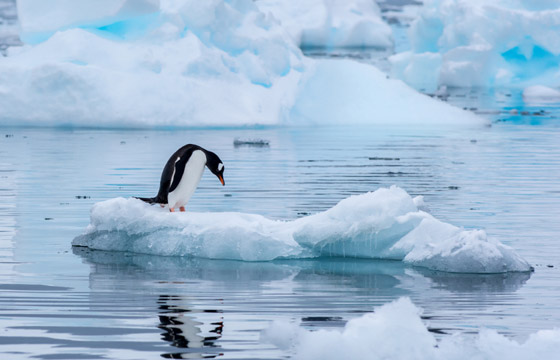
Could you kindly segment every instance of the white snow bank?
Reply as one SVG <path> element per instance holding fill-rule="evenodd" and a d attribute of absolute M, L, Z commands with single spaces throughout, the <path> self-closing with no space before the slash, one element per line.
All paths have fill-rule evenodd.
<path fill-rule="evenodd" d="M 377 47 L 384 48 L 393 46 L 391 27 L 381 19 L 379 7 L 374 1 L 366 0 L 303 0 L 299 1 L 281 0 L 257 0 L 257 5 L 262 12 L 271 14 L 280 21 L 283 28 L 287 30 L 297 43 L 303 48 L 323 48 L 331 50 L 335 48 L 366 48 Z"/>
<path fill-rule="evenodd" d="M 84 234 L 74 239 L 73 244 L 99 250 L 121 251 L 170 256 L 192 256 L 216 259 L 231 259 L 249 261 L 265 261 L 282 258 L 329 257 L 354 257 L 402 260 L 410 264 L 447 272 L 498 273 L 512 271 L 531 271 L 531 266 L 510 248 L 493 239 L 488 239 L 483 230 L 468 231 L 440 221 L 417 208 L 422 198 L 412 198 L 403 190 L 394 186 L 362 195 L 349 197 L 327 211 L 291 221 L 274 221 L 259 215 L 228 212 L 206 213 L 172 213 L 157 206 L 151 206 L 136 199 L 117 198 L 95 204 L 91 212 L 91 223 Z"/>
<path fill-rule="evenodd" d="M 296 43 L 270 14 L 263 14 L 252 0 L 225 1 L 161 0 L 156 14 L 151 12 L 158 1 L 116 1 L 114 6 L 100 8 L 90 12 L 85 10 L 98 5 L 97 1 L 87 0 L 64 7 L 68 1 L 48 2 L 58 15 L 43 19 L 38 0 L 22 0 L 17 7 L 27 9 L 22 25 L 27 28 L 35 26 L 28 34 L 48 34 L 57 27 L 57 32 L 39 44 L 8 49 L 8 57 L 0 57 L 0 123 L 11 126 L 163 127 L 199 127 L 294 124 L 371 122 L 417 124 L 479 125 L 485 121 L 473 115 L 413 92 L 401 84 L 384 78 L 374 67 L 349 62 L 317 61 L 304 57 Z M 338 108 L 329 102 L 337 95 L 345 102 L 337 100 Z M 386 107 L 384 103 L 400 105 Z"/>
<path fill-rule="evenodd" d="M 535 85 L 527 87 L 523 91 L 523 98 L 525 102 L 530 103 L 560 103 L 560 91 L 555 89 L 540 85 Z"/>
<path fill-rule="evenodd" d="M 542 84 L 556 86 L 560 85 L 560 9 L 557 1 L 522 1 L 498 0 L 489 2 L 484 0 L 427 0 L 410 30 L 411 51 L 395 55 L 391 58 L 393 75 L 404 80 L 412 86 L 432 91 L 441 85 L 458 86 L 489 86 Z"/>
<path fill-rule="evenodd" d="M 438 341 L 422 321 L 420 315 L 423 311 L 418 308 L 406 297 L 380 307 L 374 312 L 349 321 L 342 330 L 322 330 L 312 331 L 302 328 L 297 324 L 279 321 L 273 323 L 263 334 L 260 340 L 271 343 L 281 348 L 291 349 L 295 359 L 366 359 L 370 360 L 381 359 L 430 359 L 439 360 L 482 359 L 493 360 L 510 359 L 514 360 L 537 359 L 556 359 L 560 350 L 560 328 L 549 330 L 542 330 L 530 335 L 526 341 L 520 343 L 499 334 L 494 330 L 483 329 L 477 336 L 455 336 L 443 337 Z"/>

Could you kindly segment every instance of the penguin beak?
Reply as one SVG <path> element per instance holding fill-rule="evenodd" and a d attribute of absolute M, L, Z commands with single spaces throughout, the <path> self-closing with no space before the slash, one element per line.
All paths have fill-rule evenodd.
<path fill-rule="evenodd" d="M 225 186 L 225 182 L 221 174 L 219 174 L 217 175 L 219 179 L 223 186 Z"/>

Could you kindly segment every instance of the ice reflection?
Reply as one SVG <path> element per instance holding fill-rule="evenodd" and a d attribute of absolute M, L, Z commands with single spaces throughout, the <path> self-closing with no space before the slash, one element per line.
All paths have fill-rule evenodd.
<path fill-rule="evenodd" d="M 343 286 L 354 289 L 366 289 L 370 291 L 388 291 L 396 296 L 402 296 L 411 292 L 410 287 L 428 282 L 431 287 L 452 292 L 482 292 L 486 293 L 515 292 L 530 278 L 531 273 L 471 274 L 438 272 L 410 266 L 398 261 L 333 258 L 326 259 L 288 260 L 265 262 L 249 262 L 182 257 L 170 257 L 91 250 L 87 248 L 74 247 L 73 251 L 94 267 L 90 279 L 95 282 L 96 275 L 111 273 L 114 280 L 135 286 L 131 278 L 158 279 L 160 284 L 165 283 L 171 284 L 180 279 L 181 284 L 193 281 L 215 282 L 229 290 L 265 287 L 269 287 L 271 282 L 284 282 L 288 281 L 294 285 L 305 283 L 307 289 L 314 284 L 323 282 Z M 411 278 L 416 280 L 410 283 Z"/>
<path fill-rule="evenodd" d="M 435 287 L 452 292 L 465 293 L 470 293 L 475 292 L 486 293 L 515 292 L 530 278 L 532 273 L 521 272 L 498 274 L 459 274 L 439 272 L 421 268 L 418 268 L 417 271 L 424 276 L 429 277 L 433 282 Z"/>
<path fill-rule="evenodd" d="M 163 354 L 168 358 L 184 358 L 188 356 L 219 356 L 233 350 L 254 350 L 264 345 L 259 343 L 259 333 L 273 320 L 285 318 L 302 320 L 303 326 L 320 327 L 341 327 L 349 320 L 378 306 L 406 295 L 425 310 L 424 317 L 431 330 L 441 335 L 456 332 L 472 332 L 473 328 L 507 323 L 509 314 L 496 312 L 496 305 L 518 301 L 516 293 L 530 277 L 532 273 L 514 273 L 489 275 L 444 273 L 408 266 L 398 261 L 383 261 L 352 259 L 291 260 L 268 262 L 248 262 L 160 256 L 97 251 L 74 247 L 74 253 L 79 255 L 91 266 L 90 285 L 94 292 L 119 289 L 132 297 L 138 290 L 138 283 L 142 284 L 142 293 L 148 291 L 159 295 L 151 302 L 158 304 L 152 311 L 159 320 L 159 328 L 163 330 L 162 339 L 176 349 Z"/>

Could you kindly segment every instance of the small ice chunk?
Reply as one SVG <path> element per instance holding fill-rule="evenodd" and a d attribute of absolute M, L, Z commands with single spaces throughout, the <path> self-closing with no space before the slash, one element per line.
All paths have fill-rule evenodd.
<path fill-rule="evenodd" d="M 320 359 L 324 360 L 353 359 L 404 359 L 462 360 L 475 359 L 499 360 L 504 359 L 556 359 L 560 350 L 560 328 L 538 331 L 532 334 L 522 343 L 497 333 L 495 330 L 483 329 L 476 335 L 459 335 L 437 339 L 421 319 L 422 309 L 415 306 L 409 298 L 401 298 L 377 308 L 372 312 L 350 320 L 342 330 L 310 330 L 302 328 L 299 324 L 279 320 L 273 323 L 261 334 L 261 341 L 274 344 L 278 347 L 291 349 L 294 359 Z"/>
<path fill-rule="evenodd" d="M 235 138 L 233 142 L 234 146 L 244 146 L 242 145 L 261 147 L 265 146 L 269 146 L 270 141 L 265 139 L 251 138 Z"/>

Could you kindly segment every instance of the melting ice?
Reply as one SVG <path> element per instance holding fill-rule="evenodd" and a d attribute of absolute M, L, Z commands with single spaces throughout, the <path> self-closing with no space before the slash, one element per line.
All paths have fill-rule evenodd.
<path fill-rule="evenodd" d="M 101 250 L 118 251 L 170 256 L 191 256 L 216 259 L 231 259 L 247 261 L 267 261 L 276 259 L 322 257 L 352 257 L 401 260 L 409 264 L 447 272 L 496 273 L 515 271 L 531 271 L 531 266 L 512 249 L 496 240 L 489 238 L 483 230 L 466 230 L 440 221 L 418 208 L 422 203 L 422 197 L 413 198 L 403 189 L 393 186 L 368 193 L 349 197 L 324 212 L 290 221 L 276 221 L 259 215 L 234 212 L 182 213 L 172 213 L 158 206 L 151 206 L 137 199 L 115 198 L 95 204 L 91 211 L 91 222 L 84 234 L 74 239 L 73 245 Z"/>

